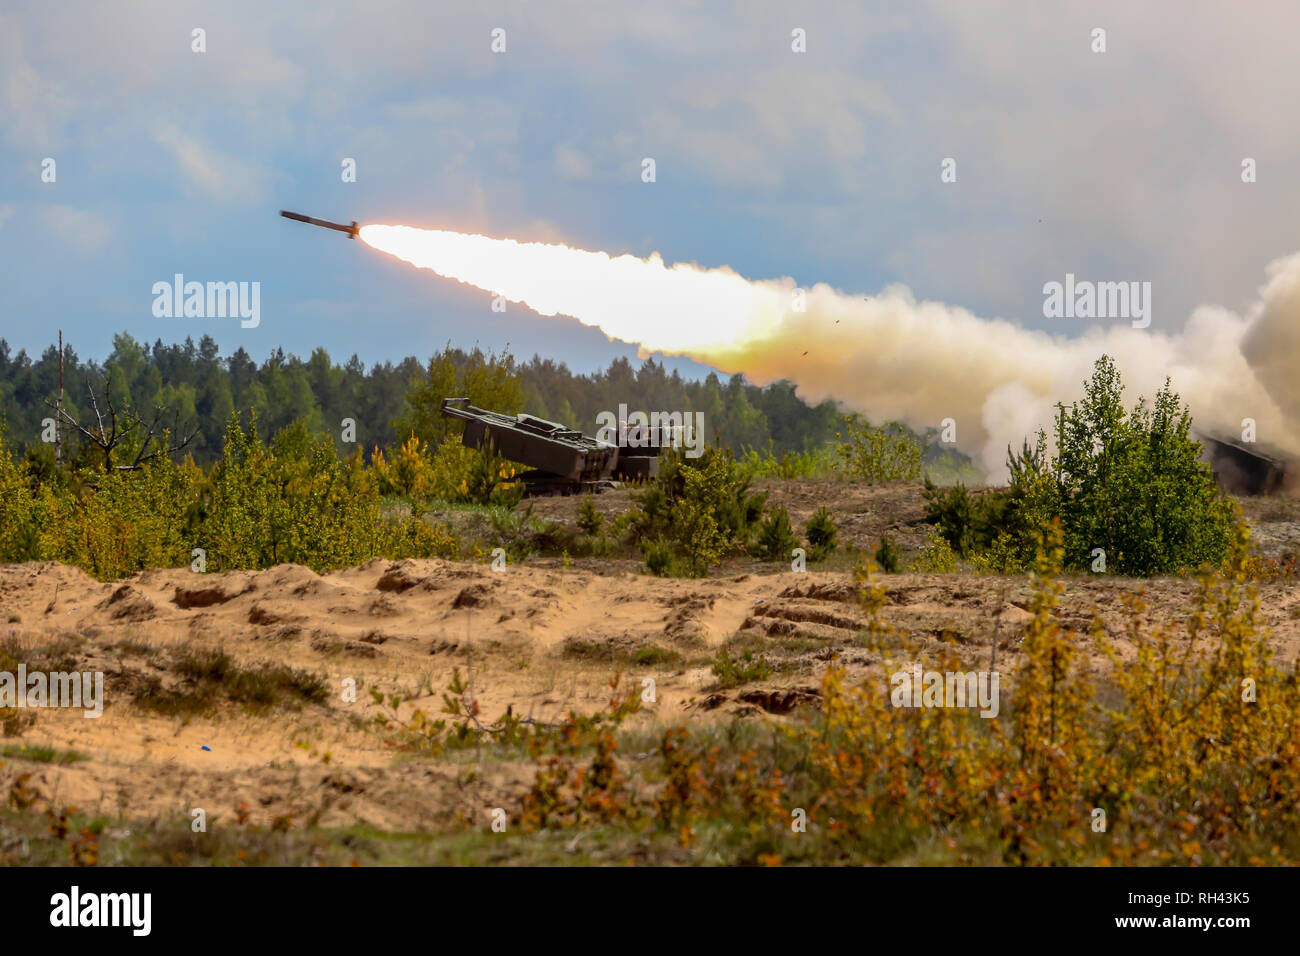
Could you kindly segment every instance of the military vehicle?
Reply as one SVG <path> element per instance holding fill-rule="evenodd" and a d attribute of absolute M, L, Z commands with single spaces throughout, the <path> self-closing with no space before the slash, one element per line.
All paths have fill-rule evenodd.
<path fill-rule="evenodd" d="M 1226 437 L 1201 434 L 1199 438 L 1205 451 L 1203 458 L 1210 465 L 1218 485 L 1229 493 L 1243 495 L 1272 495 L 1283 491 L 1290 486 L 1295 470 L 1291 458 L 1279 450 L 1235 441 Z"/>
<path fill-rule="evenodd" d="M 466 422 L 462 443 L 467 447 L 478 449 L 490 446 L 494 454 L 532 467 L 519 478 L 524 482 L 526 496 L 563 495 L 602 491 L 617 487 L 619 480 L 644 480 L 658 477 L 658 444 L 620 446 L 587 436 L 564 425 L 522 413 L 513 416 L 476 407 L 463 398 L 444 398 L 441 407 L 442 415 Z"/>

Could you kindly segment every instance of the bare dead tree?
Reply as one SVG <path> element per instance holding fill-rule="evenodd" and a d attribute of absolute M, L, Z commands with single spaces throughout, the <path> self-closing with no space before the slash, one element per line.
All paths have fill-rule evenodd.
<path fill-rule="evenodd" d="M 173 429 L 164 427 L 164 417 L 168 410 L 166 406 L 156 405 L 150 420 L 146 422 L 134 409 L 127 407 L 119 409 L 105 393 L 103 409 L 92 385 L 87 385 L 95 421 L 89 428 L 76 420 L 61 403 L 57 407 L 46 400 L 47 406 L 54 408 L 60 419 L 73 427 L 103 454 L 104 470 L 137 471 L 144 463 L 164 455 L 169 456 L 182 450 L 190 444 L 198 431 L 193 430 L 179 442 L 172 442 Z M 131 440 L 143 432 L 135 456 L 130 464 L 113 464 L 113 452 L 121 446 L 130 447 Z M 111 379 L 105 382 L 106 391 Z M 180 423 L 174 418 L 173 426 Z"/>
<path fill-rule="evenodd" d="M 63 450 L 62 435 L 59 426 L 59 420 L 64 398 L 64 352 L 62 330 L 60 329 L 58 333 L 59 363 L 59 394 L 55 422 L 56 465 L 63 466 Z"/>

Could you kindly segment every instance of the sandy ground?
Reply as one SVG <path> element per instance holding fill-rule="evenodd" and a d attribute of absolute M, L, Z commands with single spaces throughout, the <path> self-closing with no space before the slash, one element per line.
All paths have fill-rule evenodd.
<path fill-rule="evenodd" d="M 454 667 L 469 676 L 486 720 L 507 711 L 548 721 L 571 709 L 590 712 L 604 705 L 615 670 L 634 687 L 653 679 L 657 700 L 635 719 L 647 724 L 736 718 L 783 720 L 796 707 L 816 703 L 820 674 L 833 656 L 859 672 L 881 662 L 856 639 L 865 621 L 848 572 L 742 572 L 704 580 L 659 579 L 625 570 L 616 562 L 583 562 L 567 569 L 550 559 L 493 572 L 488 565 L 434 560 L 376 561 L 323 576 L 290 564 L 258 572 L 196 575 L 187 569 L 150 570 L 116 583 L 99 583 L 76 569 L 50 563 L 0 566 L 0 637 L 25 652 L 58 646 L 71 668 L 105 673 L 107 707 L 99 720 L 47 707 L 1 747 L 48 747 L 85 754 L 85 760 L 60 766 L 7 758 L 0 767 L 0 794 L 20 772 L 61 802 L 118 816 L 169 816 L 202 806 L 211 819 L 369 824 L 406 830 L 438 828 L 519 799 L 532 777 L 525 762 L 478 767 L 472 750 L 436 759 L 403 756 L 375 728 L 371 688 L 408 697 L 402 715 L 419 706 L 436 715 Z M 904 636 L 911 654 L 955 653 L 970 666 L 987 663 L 997 633 L 999 670 L 1013 680 L 1030 597 L 1027 578 L 959 575 L 884 575 L 889 597 L 882 620 Z M 253 713 L 234 703 L 189 719 L 156 716 L 132 704 L 132 694 L 152 676 L 173 687 L 183 683 L 169 666 L 185 648 L 221 648 L 243 666 L 271 660 L 326 676 L 328 701 Z M 1070 577 L 1057 615 L 1063 624 L 1086 630 L 1095 615 L 1123 649 L 1124 597 L 1145 591 L 1151 621 L 1182 620 L 1196 589 L 1195 581 Z M 1261 584 L 1261 615 L 1283 660 L 1293 660 L 1300 645 L 1300 591 L 1293 582 Z M 892 526 L 911 540 L 920 506 L 863 489 L 860 510 L 843 523 L 851 540 Z M 726 689 L 718 687 L 709 660 L 729 640 L 732 647 L 780 656 L 771 678 Z M 1254 516 L 1277 554 L 1296 540 L 1294 507 L 1278 503 Z M 809 515 L 823 500 L 809 484 L 788 498 Z M 357 682 L 357 701 L 343 699 L 347 679 Z M 577 508 L 573 501 L 554 501 L 546 509 Z M 617 498 L 603 496 L 602 508 L 618 508 Z"/>

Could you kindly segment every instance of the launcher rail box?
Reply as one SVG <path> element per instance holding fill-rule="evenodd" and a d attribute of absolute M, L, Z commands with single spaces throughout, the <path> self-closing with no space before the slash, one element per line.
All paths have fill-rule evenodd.
<path fill-rule="evenodd" d="M 462 442 L 467 447 L 479 449 L 489 446 L 496 455 L 532 467 L 520 477 L 529 496 L 566 495 L 614 489 L 620 450 L 617 446 L 584 435 L 563 425 L 522 413 L 512 416 L 479 408 L 470 404 L 468 398 L 444 398 L 440 412 L 447 417 L 466 422 Z"/>
<path fill-rule="evenodd" d="M 1296 469 L 1290 456 L 1278 449 L 1259 445 L 1249 446 L 1222 435 L 1199 434 L 1198 437 L 1204 449 L 1203 459 L 1210 465 L 1216 481 L 1226 492 L 1243 495 L 1273 495 L 1292 488 Z"/>

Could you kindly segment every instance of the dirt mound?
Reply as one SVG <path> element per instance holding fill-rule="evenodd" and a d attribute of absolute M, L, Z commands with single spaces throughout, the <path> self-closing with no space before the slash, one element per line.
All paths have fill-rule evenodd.
<path fill-rule="evenodd" d="M 99 603 L 98 608 L 107 611 L 113 621 L 141 621 L 150 619 L 157 613 L 153 602 L 145 595 L 129 584 L 122 584 L 110 596 Z"/>
<path fill-rule="evenodd" d="M 395 563 L 387 567 L 374 586 L 380 590 L 400 593 L 414 587 L 424 581 L 424 576 L 416 569 L 416 562 L 408 560 Z"/>
<path fill-rule="evenodd" d="M 261 571 L 200 575 L 186 569 L 148 571 L 110 585 L 58 564 L 0 565 L 0 599 L 10 651 L 49 664 L 103 672 L 106 709 L 96 721 L 64 709 L 34 710 L 35 723 L 12 727 L 18 741 L 85 758 L 40 768 L 36 781 L 69 802 L 110 813 L 173 814 L 204 805 L 213 817 L 267 825 L 311 815 L 324 825 L 353 824 L 419 830 L 517 798 L 531 781 L 526 761 L 470 778 L 453 759 L 403 759 L 374 721 L 397 699 L 398 715 L 439 714 L 454 671 L 471 684 L 480 712 L 490 720 L 506 712 L 537 721 L 604 707 L 614 671 L 635 686 L 652 680 L 655 699 L 637 719 L 650 723 L 734 719 L 793 720 L 817 708 L 819 676 L 834 659 L 857 681 L 883 661 L 863 640 L 868 620 L 849 572 L 747 573 L 701 580 L 663 579 L 610 567 L 591 570 L 525 562 L 495 573 L 487 562 L 378 561 L 322 575 L 290 564 Z M 878 576 L 889 597 L 879 616 L 912 654 L 934 659 L 951 652 L 972 663 L 988 661 L 996 635 L 998 668 L 1014 681 L 1031 594 L 1027 577 L 899 574 Z M 1144 591 L 1152 624 L 1183 617 L 1197 585 L 1183 578 L 1146 581 L 1076 575 L 1066 579 L 1057 619 L 1082 630 L 1094 620 L 1126 652 L 1124 599 Z M 1300 630 L 1300 594 L 1284 581 L 1261 583 L 1261 612 L 1284 662 L 1294 659 Z M 860 495 L 865 516 L 893 502 L 889 490 Z M 0 768 L 0 791 L 28 766 L 11 760 Z M 888 515 L 903 524 L 916 509 L 898 504 Z M 739 675 L 721 679 L 723 647 Z M 299 697 L 282 688 L 317 687 Z"/>
<path fill-rule="evenodd" d="M 174 588 L 172 602 L 182 609 L 203 608 L 226 603 L 245 592 L 224 582 L 209 584 L 179 585 Z"/>

